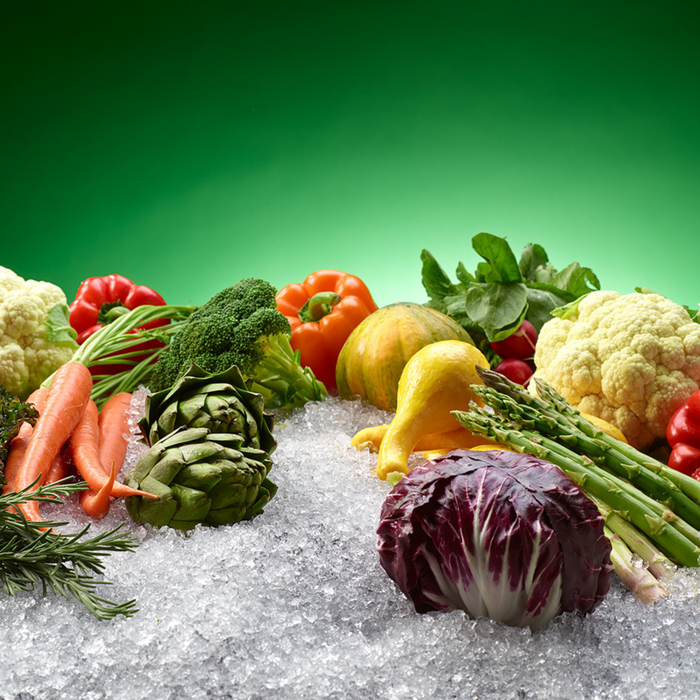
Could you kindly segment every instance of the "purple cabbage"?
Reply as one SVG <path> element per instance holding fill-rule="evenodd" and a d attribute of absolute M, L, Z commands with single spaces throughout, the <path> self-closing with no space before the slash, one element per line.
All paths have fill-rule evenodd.
<path fill-rule="evenodd" d="M 420 613 L 436 610 L 464 609 L 471 617 L 488 617 L 507 624 L 538 629 L 560 613 L 577 611 L 583 614 L 593 611 L 610 589 L 611 544 L 604 534 L 604 520 L 596 507 L 561 469 L 531 455 L 500 451 L 483 452 L 458 450 L 415 469 L 393 488 L 382 507 L 377 546 L 382 566 Z"/>

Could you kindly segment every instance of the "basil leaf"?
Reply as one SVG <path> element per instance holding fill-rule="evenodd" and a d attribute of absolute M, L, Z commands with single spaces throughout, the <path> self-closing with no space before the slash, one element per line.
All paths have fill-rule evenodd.
<path fill-rule="evenodd" d="M 494 342 L 502 340 L 508 337 L 518 329 L 527 314 L 527 306 L 523 308 L 523 312 L 519 318 L 513 323 L 506 327 L 498 329 L 494 328 L 485 328 L 487 340 L 490 342 Z"/>
<path fill-rule="evenodd" d="M 592 291 L 600 289 L 600 284 L 596 275 L 588 268 L 582 268 L 576 261 L 557 273 L 551 283 L 552 285 L 569 292 L 573 294 L 577 297 Z"/>
<path fill-rule="evenodd" d="M 558 294 L 556 289 L 543 285 L 543 288 L 528 287 L 527 292 L 528 308 L 527 319 L 534 326 L 538 333 L 543 325 L 553 317 L 551 312 L 556 308 L 561 307 L 574 300 L 569 295 L 563 296 Z"/>
<path fill-rule="evenodd" d="M 548 262 L 548 257 L 543 247 L 537 244 L 529 244 L 523 248 L 521 255 L 521 259 L 519 263 L 519 268 L 524 281 L 529 282 L 535 280 L 536 271 L 540 268 L 546 266 Z"/>
<path fill-rule="evenodd" d="M 47 314 L 46 325 L 47 338 L 49 342 L 55 345 L 69 347 L 76 349 L 78 348 L 77 340 L 77 332 L 70 326 L 69 315 L 69 309 L 67 305 L 59 303 L 53 306 Z"/>
<path fill-rule="evenodd" d="M 482 327 L 487 334 L 492 331 L 508 327 L 522 319 L 527 310 L 527 297 L 526 286 L 519 282 L 510 282 L 478 285 L 474 285 L 467 290 L 466 297 L 466 310 L 471 320 Z"/>
<path fill-rule="evenodd" d="M 460 261 L 457 267 L 456 272 L 457 279 L 466 287 L 469 287 L 473 283 L 477 281 L 475 277 L 471 273 L 467 271 L 463 263 Z"/>
<path fill-rule="evenodd" d="M 442 302 L 446 296 L 455 294 L 457 289 L 439 264 L 429 251 L 424 249 L 421 254 L 422 268 L 422 283 L 430 299 L 435 302 Z"/>
<path fill-rule="evenodd" d="M 490 263 L 490 269 L 486 277 L 485 282 L 521 282 L 522 278 L 517 260 L 505 238 L 482 232 L 473 237 L 472 246 L 478 254 Z M 484 264 L 480 263 L 479 268 Z"/>

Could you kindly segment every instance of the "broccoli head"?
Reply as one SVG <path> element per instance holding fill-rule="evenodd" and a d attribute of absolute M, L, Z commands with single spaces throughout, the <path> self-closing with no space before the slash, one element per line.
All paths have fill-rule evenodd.
<path fill-rule="evenodd" d="M 150 381 L 151 391 L 158 391 L 171 387 L 184 375 L 193 363 L 210 373 L 220 373 L 235 364 L 252 383 L 251 389 L 262 394 L 267 408 L 290 408 L 302 405 L 310 400 L 319 400 L 327 396 L 326 388 L 315 377 L 310 369 L 300 366 L 298 354 L 292 350 L 289 340 L 291 329 L 287 320 L 276 308 L 276 289 L 263 279 L 249 278 L 220 291 L 193 313 L 180 331 L 173 337 L 169 346 L 159 357 Z"/>

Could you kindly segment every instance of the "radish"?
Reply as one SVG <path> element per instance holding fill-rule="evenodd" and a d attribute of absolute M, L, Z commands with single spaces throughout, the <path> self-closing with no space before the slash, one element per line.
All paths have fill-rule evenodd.
<path fill-rule="evenodd" d="M 534 326 L 528 320 L 523 320 L 518 329 L 504 340 L 491 342 L 491 347 L 498 356 L 504 358 L 517 358 L 523 360 L 533 358 L 538 335 Z"/>
<path fill-rule="evenodd" d="M 493 370 L 503 375 L 507 378 L 516 383 L 526 386 L 534 372 L 530 365 L 523 360 L 516 358 L 508 358 L 501 361 Z"/>

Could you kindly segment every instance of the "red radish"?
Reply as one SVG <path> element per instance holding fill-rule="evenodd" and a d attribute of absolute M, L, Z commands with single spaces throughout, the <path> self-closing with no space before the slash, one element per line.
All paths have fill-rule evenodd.
<path fill-rule="evenodd" d="M 532 368 L 523 360 L 515 358 L 508 358 L 500 362 L 493 370 L 499 373 L 514 382 L 526 387 L 533 373 Z"/>
<path fill-rule="evenodd" d="M 538 335 L 534 326 L 528 320 L 523 320 L 519 328 L 504 340 L 491 342 L 491 347 L 496 354 L 503 358 L 517 358 L 522 360 L 532 358 L 534 355 Z"/>

